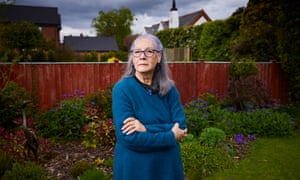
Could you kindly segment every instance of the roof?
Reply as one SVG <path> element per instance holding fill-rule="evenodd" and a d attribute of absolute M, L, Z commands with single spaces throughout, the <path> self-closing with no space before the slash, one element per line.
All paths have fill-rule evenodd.
<path fill-rule="evenodd" d="M 188 26 L 194 25 L 201 17 L 205 18 L 206 21 L 211 21 L 211 19 L 206 13 L 203 9 L 197 11 L 181 16 L 179 16 L 179 27 Z M 145 27 L 145 31 L 152 34 L 158 31 L 159 29 L 159 28 L 158 24 L 155 24 L 149 27 Z M 161 21 L 160 24 L 163 28 L 164 29 L 168 29 L 169 27 L 169 20 L 165 21 Z"/>
<path fill-rule="evenodd" d="M 1 6 L 0 13 L 0 20 L 3 21 L 16 22 L 21 21 L 25 21 L 34 23 L 40 26 L 46 26 L 44 25 L 51 26 L 55 26 L 59 29 L 61 29 L 61 18 L 57 8 L 55 7 L 43 7 L 33 6 L 13 5 L 8 5 L 4 6 Z"/>
<path fill-rule="evenodd" d="M 97 37 L 79 36 L 65 36 L 64 39 L 64 45 L 68 47 L 75 51 L 84 52 L 93 51 L 102 52 L 113 51 L 117 51 L 119 50 L 116 41 L 115 37 Z"/>
<path fill-rule="evenodd" d="M 155 24 L 150 27 L 144 27 L 145 31 L 150 34 L 153 34 L 158 31 L 160 24 L 158 23 L 156 24 Z"/>
<path fill-rule="evenodd" d="M 207 20 L 205 21 L 211 21 L 211 19 L 202 8 L 201 10 L 188 14 L 184 15 L 179 17 L 179 26 L 186 26 L 193 25 L 202 17 L 203 17 Z"/>

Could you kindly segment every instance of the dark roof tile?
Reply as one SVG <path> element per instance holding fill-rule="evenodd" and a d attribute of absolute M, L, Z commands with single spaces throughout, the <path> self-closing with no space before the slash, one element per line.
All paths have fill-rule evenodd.
<path fill-rule="evenodd" d="M 47 7 L 27 6 L 8 5 L 6 6 L 2 6 L 0 10 L 0 20 L 12 22 L 25 21 L 31 22 L 41 26 L 44 25 L 57 26 L 60 30 L 61 28 L 61 18 L 57 8 L 55 7 Z"/>
<path fill-rule="evenodd" d="M 75 51 L 83 52 L 92 51 L 102 52 L 113 51 L 118 51 L 118 45 L 117 45 L 115 37 L 97 37 L 79 36 L 65 36 L 64 39 L 64 44 L 68 47 Z"/>

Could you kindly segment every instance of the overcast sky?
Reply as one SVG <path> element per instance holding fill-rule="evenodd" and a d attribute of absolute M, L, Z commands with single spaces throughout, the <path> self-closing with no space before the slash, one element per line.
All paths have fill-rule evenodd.
<path fill-rule="evenodd" d="M 61 25 L 62 23 L 61 37 L 71 35 L 76 36 L 81 34 L 91 36 L 95 36 L 95 29 L 91 27 L 92 19 L 98 16 L 98 12 L 101 10 L 105 12 L 123 7 L 129 8 L 135 16 L 134 26 L 132 28 L 133 33 L 144 34 L 144 27 L 152 25 L 164 20 L 168 20 L 169 16 L 169 12 L 172 5 L 172 0 L 16 0 L 17 5 L 43 6 L 56 7 L 58 8 L 58 12 L 61 16 Z M 176 6 L 180 16 L 203 9 L 212 20 L 221 19 L 225 19 L 227 18 L 240 7 L 246 7 L 248 0 L 176 0 Z"/>

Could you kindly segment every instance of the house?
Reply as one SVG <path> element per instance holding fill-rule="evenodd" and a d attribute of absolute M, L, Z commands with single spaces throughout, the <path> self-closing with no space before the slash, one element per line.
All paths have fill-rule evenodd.
<path fill-rule="evenodd" d="M 211 20 L 211 19 L 203 9 L 187 14 L 180 16 L 178 14 L 178 9 L 176 8 L 176 4 L 175 0 L 173 0 L 172 4 L 172 8 L 170 10 L 170 19 L 166 21 L 161 21 L 161 22 L 148 27 L 144 27 L 144 28 L 147 34 L 148 33 L 153 34 L 161 30 L 167 29 L 170 28 L 176 28 L 185 26 L 189 26 L 198 25 L 204 22 L 212 21 Z"/>
<path fill-rule="evenodd" d="M 115 37 L 92 37 L 80 35 L 81 36 L 64 36 L 64 45 L 72 50 L 81 54 L 86 54 L 92 52 L 97 52 L 98 56 L 98 61 L 100 61 L 100 58 L 103 53 L 113 51 L 117 51 L 119 50 Z"/>
<path fill-rule="evenodd" d="M 4 5 L 6 6 L 1 6 L 0 13 L 0 21 L 9 22 L 20 22 L 22 21 L 31 22 L 37 25 L 41 31 L 46 41 L 54 40 L 58 46 L 60 42 L 61 18 L 61 17 L 56 7 L 40 7 L 34 6 L 12 5 Z"/>

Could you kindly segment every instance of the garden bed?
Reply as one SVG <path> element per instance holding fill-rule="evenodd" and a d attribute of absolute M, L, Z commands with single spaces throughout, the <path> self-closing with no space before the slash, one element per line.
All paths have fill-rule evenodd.
<path fill-rule="evenodd" d="M 80 161 L 85 160 L 91 163 L 94 163 L 96 159 L 100 158 L 101 159 L 113 159 L 114 148 L 110 146 L 103 147 L 89 148 L 84 147 L 80 142 L 69 142 L 65 144 L 53 144 L 52 150 L 56 156 L 48 162 L 43 165 L 50 173 L 53 176 L 57 179 L 72 180 L 71 172 L 71 168 L 74 163 Z M 251 146 L 252 141 L 246 138 L 243 144 L 234 145 L 234 149 L 236 150 L 236 154 L 233 158 L 238 161 L 245 158 L 248 152 L 248 148 Z M 112 167 L 108 167 L 103 165 L 101 167 L 105 173 L 109 174 L 113 173 Z"/>
<path fill-rule="evenodd" d="M 55 144 L 52 146 L 52 150 L 55 156 L 55 157 L 48 162 L 45 163 L 44 166 L 50 173 L 53 176 L 57 179 L 70 180 L 72 180 L 71 172 L 71 168 L 74 163 L 80 161 L 84 160 L 90 162 L 90 163 L 94 163 L 96 159 L 100 158 L 101 159 L 109 159 L 113 158 L 113 147 L 108 147 L 110 146 L 105 147 L 87 148 L 83 146 L 80 142 L 69 142 L 65 144 Z M 108 174 L 112 174 L 112 168 L 107 167 L 103 165 L 103 166 L 100 165 L 104 172 Z"/>

